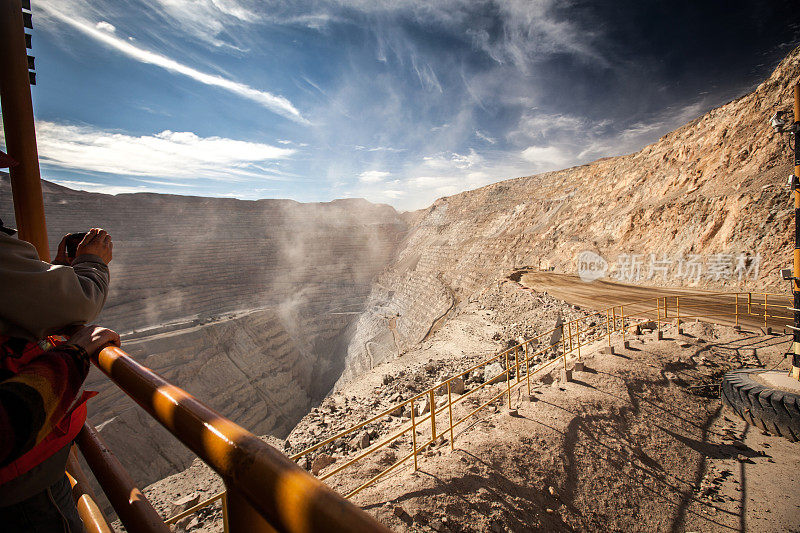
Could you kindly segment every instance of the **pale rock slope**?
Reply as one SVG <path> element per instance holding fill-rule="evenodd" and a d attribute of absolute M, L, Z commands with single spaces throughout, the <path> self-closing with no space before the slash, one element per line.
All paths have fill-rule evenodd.
<path fill-rule="evenodd" d="M 773 133 L 767 121 L 776 109 L 791 109 L 794 85 L 800 77 L 800 48 L 789 54 L 769 77 L 751 93 L 707 113 L 631 155 L 603 159 L 582 166 L 501 182 L 438 200 L 428 208 L 409 215 L 411 228 L 396 258 L 375 283 L 370 298 L 371 307 L 360 317 L 348 350 L 344 381 L 392 357 L 398 349 L 384 317 L 398 315 L 395 337 L 400 351 L 409 349 L 435 329 L 459 301 L 466 300 L 521 266 L 575 273 L 577 255 L 583 251 L 594 251 L 613 265 L 620 254 L 641 254 L 642 270 L 640 283 L 676 285 L 683 283 L 705 287 L 751 288 L 779 288 L 778 269 L 790 262 L 792 208 L 786 181 L 792 169 L 787 137 Z M 677 262 L 672 264 L 668 279 L 647 279 L 650 253 L 673 260 L 697 254 L 706 265 L 717 254 L 760 255 L 759 275 L 716 279 L 703 276 L 695 281 L 676 277 Z"/>

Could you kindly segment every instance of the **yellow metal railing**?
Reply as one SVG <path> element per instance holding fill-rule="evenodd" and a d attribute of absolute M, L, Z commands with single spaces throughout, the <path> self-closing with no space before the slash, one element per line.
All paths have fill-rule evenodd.
<path fill-rule="evenodd" d="M 452 450 L 456 436 L 455 429 L 500 399 L 512 406 L 512 393 L 524 386 L 531 394 L 531 378 L 560 364 L 564 370 L 568 370 L 568 358 L 581 356 L 581 348 L 603 338 L 611 347 L 613 335 L 620 333 L 623 343 L 627 340 L 630 329 L 651 322 L 659 331 L 666 322 L 673 322 L 680 328 L 681 321 L 696 320 L 738 326 L 745 322 L 752 327 L 780 326 L 791 320 L 789 296 L 772 293 L 709 293 L 657 296 L 610 307 L 569 321 L 507 349 L 374 415 L 307 448 L 291 457 L 294 462 L 309 456 L 328 445 L 366 428 L 393 413 L 408 412 L 409 420 L 393 430 L 391 434 L 320 475 L 319 479 L 325 481 L 383 449 L 392 446 L 405 449 L 406 453 L 376 474 L 348 490 L 345 497 L 349 498 L 411 460 L 415 471 L 419 466 L 419 455 L 441 439 L 447 439 Z M 497 362 L 506 368 L 463 394 L 455 395 L 452 391 L 452 383 Z M 453 413 L 479 391 L 499 382 L 504 384 L 497 393 L 465 413 Z M 171 523 L 221 498 L 219 494 L 168 520 Z M 562 334 L 557 342 L 544 345 L 542 341 L 561 329 Z M 421 413 L 419 401 L 426 401 L 429 411 Z M 436 404 L 437 392 L 447 398 Z M 537 363 L 537 358 L 545 359 Z"/>

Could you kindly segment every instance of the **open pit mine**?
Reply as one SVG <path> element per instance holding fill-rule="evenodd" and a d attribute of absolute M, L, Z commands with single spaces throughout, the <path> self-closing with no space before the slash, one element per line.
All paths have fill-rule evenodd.
<path fill-rule="evenodd" d="M 536 326 L 529 294 L 507 286 L 514 272 L 543 270 L 573 274 L 577 254 L 587 251 L 612 260 L 620 254 L 710 255 L 723 253 L 759 256 L 759 277 L 676 279 L 642 276 L 628 280 L 633 283 L 731 290 L 786 290 L 777 272 L 789 262 L 792 213 L 785 181 L 792 169 L 783 138 L 767 126 L 765 119 L 786 101 L 800 75 L 800 50 L 795 50 L 753 92 L 706 113 L 637 152 L 559 171 L 513 179 L 441 199 L 426 209 L 402 214 L 387 206 L 352 199 L 306 205 L 288 200 L 245 201 L 150 194 L 105 195 L 74 191 L 45 182 L 44 189 L 50 243 L 57 243 L 63 234 L 93 226 L 106 228 L 115 238 L 109 301 L 97 322 L 122 332 L 124 349 L 140 362 L 256 434 L 285 439 L 305 416 L 318 417 L 304 446 L 328 435 L 317 409 L 322 403 L 343 418 L 349 411 L 328 397 L 347 394 L 349 385 L 388 363 L 394 364 L 374 390 L 416 374 L 401 369 L 404 357 L 432 347 L 445 334 L 452 349 L 454 328 L 485 327 L 490 311 L 495 318 L 494 340 L 474 345 L 489 354 L 511 341 L 542 332 L 561 314 L 578 313 L 578 308 L 538 296 L 536 302 L 551 313 Z M 186 469 L 194 456 L 98 372 L 86 385 L 101 392 L 90 405 L 90 421 L 143 486 Z M 617 510 L 607 502 L 596 505 L 582 492 L 578 503 L 588 519 L 577 511 L 560 523 L 548 518 L 560 504 L 550 502 L 539 527 L 598 529 Z M 643 412 L 623 404 L 628 396 L 622 390 L 618 405 L 597 407 L 604 415 L 587 414 L 564 432 L 601 418 L 603 422 L 629 417 L 638 432 L 652 426 Z M 625 501 L 616 527 L 624 529 L 638 524 L 636 502 Z M 9 181 L 0 179 L 0 218 L 13 220 Z M 369 509 L 395 528 L 415 530 L 399 512 L 392 518 L 377 504 Z M 556 478 L 541 480 L 555 499 L 568 493 Z M 438 371 L 419 364 L 412 370 L 432 380 Z M 654 518 L 645 528 L 660 529 L 668 519 Z M 429 504 L 419 520 L 432 520 L 434 504 Z M 697 327 L 697 336 L 723 335 Z M 598 493 L 610 481 L 592 480 Z M 627 439 L 620 429 L 612 446 Z M 685 439 L 684 448 L 705 446 Z M 653 378 L 647 386 L 671 385 Z M 459 365 L 450 360 L 447 372 L 455 372 Z M 644 389 L 628 388 L 631 399 Z M 654 496 L 648 505 L 655 510 L 659 501 Z M 677 358 L 670 373 L 686 361 Z M 532 449 L 545 444 L 525 441 Z"/>

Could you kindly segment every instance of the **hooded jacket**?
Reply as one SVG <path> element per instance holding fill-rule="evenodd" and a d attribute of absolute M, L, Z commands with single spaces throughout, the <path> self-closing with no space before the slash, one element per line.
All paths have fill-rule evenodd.
<path fill-rule="evenodd" d="M 81 255 L 74 260 L 71 266 L 54 265 L 39 260 L 36 250 L 31 244 L 0 232 L 0 335 L 31 340 L 39 340 L 66 326 L 84 324 L 93 321 L 101 310 L 106 300 L 109 284 L 109 268 L 97 255 Z"/>

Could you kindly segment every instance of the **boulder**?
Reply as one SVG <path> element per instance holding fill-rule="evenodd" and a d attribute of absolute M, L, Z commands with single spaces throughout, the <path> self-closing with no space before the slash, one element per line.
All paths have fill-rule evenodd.
<path fill-rule="evenodd" d="M 316 457 L 312 463 L 311 469 L 312 473 L 316 476 L 325 468 L 335 463 L 336 459 L 326 454 L 321 454 Z"/>
<path fill-rule="evenodd" d="M 506 380 L 505 370 L 499 362 L 494 362 L 485 366 L 483 374 L 483 381 L 491 384 L 500 382 Z"/>

